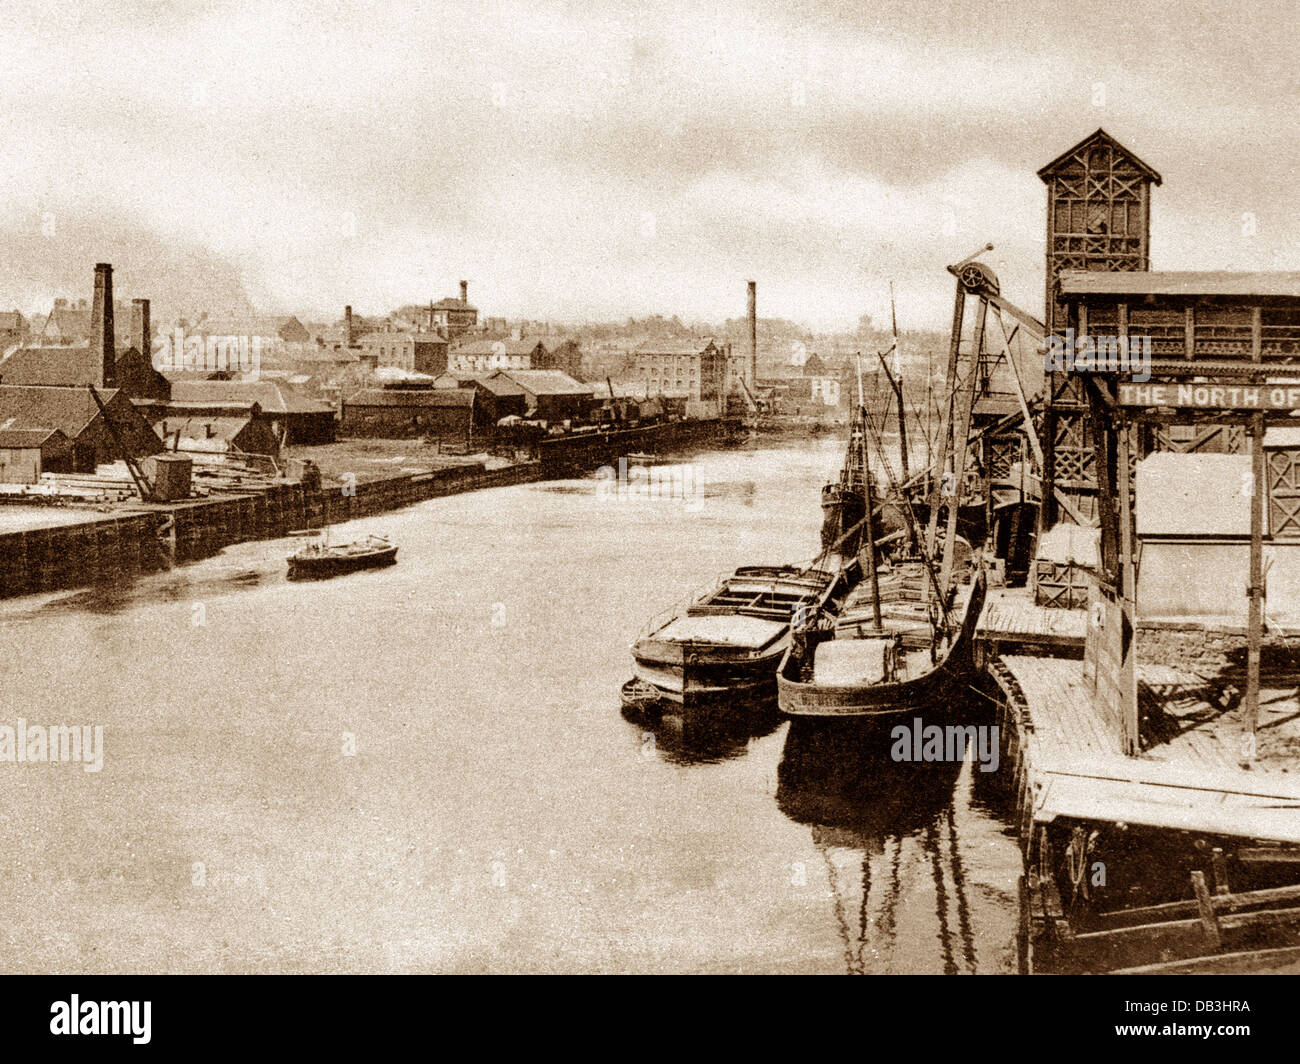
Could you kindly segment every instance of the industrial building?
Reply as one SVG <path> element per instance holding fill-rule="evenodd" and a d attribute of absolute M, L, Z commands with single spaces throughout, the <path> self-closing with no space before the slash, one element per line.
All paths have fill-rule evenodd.
<path fill-rule="evenodd" d="M 393 438 L 410 438 L 423 437 L 470 442 L 475 431 L 475 393 L 473 389 L 449 388 L 365 388 L 344 399 L 340 431 L 343 436 Z M 478 425 L 479 430 L 490 430 L 492 422 Z"/>

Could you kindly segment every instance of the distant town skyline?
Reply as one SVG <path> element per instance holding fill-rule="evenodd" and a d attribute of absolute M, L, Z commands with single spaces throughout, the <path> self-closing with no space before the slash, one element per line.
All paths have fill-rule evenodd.
<path fill-rule="evenodd" d="M 1214 5 L 1184 2 L 1151 12 L 1116 3 L 989 5 L 883 3 L 858 12 L 830 2 L 713 5 L 584 3 L 458 5 L 218 3 L 148 0 L 103 8 L 7 3 L 0 39 L 9 123 L 0 224 L 0 308 L 45 313 L 55 297 L 86 298 L 85 280 L 94 261 L 114 262 L 120 293 L 225 313 L 235 306 L 332 322 L 349 303 L 366 315 L 455 294 L 463 277 L 482 316 L 564 321 L 611 321 L 657 313 L 716 323 L 744 314 L 746 279 L 758 281 L 759 313 L 822 331 L 851 331 L 862 313 L 884 321 L 893 280 L 902 329 L 944 329 L 952 292 L 944 267 L 992 241 L 991 263 L 1010 298 L 1041 314 L 1045 192 L 1034 171 L 1100 125 L 1163 174 L 1151 217 L 1154 268 L 1300 269 L 1294 116 L 1300 102 L 1289 7 L 1270 1 L 1223 16 Z"/>

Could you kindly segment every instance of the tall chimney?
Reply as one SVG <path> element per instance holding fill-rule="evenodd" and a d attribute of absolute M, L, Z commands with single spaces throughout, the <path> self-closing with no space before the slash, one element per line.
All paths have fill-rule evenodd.
<path fill-rule="evenodd" d="M 460 296 L 462 302 L 468 304 L 468 299 L 467 293 L 468 287 L 468 280 L 461 280 L 460 282 L 461 298 Z"/>
<path fill-rule="evenodd" d="M 131 345 L 148 360 L 152 361 L 152 337 L 150 313 L 150 300 L 137 298 L 132 300 Z"/>
<path fill-rule="evenodd" d="M 100 263 L 95 265 L 92 313 L 92 336 L 90 352 L 91 383 L 101 388 L 115 388 L 115 347 L 112 280 L 112 266 L 106 263 Z"/>
<path fill-rule="evenodd" d="M 344 348 L 350 348 L 353 343 L 353 322 L 352 309 L 351 305 L 345 306 L 344 327 Z"/>
<path fill-rule="evenodd" d="M 747 281 L 748 295 L 748 313 L 750 356 L 750 387 L 756 387 L 757 375 L 757 325 L 756 302 L 756 281 Z"/>

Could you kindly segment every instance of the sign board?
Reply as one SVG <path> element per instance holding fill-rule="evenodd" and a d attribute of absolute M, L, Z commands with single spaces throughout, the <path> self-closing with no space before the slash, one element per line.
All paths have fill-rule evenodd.
<path fill-rule="evenodd" d="M 1300 383 L 1272 384 L 1214 384 L 1181 383 L 1121 383 L 1118 388 L 1118 404 L 1124 407 L 1156 407 L 1225 410 L 1287 411 L 1300 409 Z"/>

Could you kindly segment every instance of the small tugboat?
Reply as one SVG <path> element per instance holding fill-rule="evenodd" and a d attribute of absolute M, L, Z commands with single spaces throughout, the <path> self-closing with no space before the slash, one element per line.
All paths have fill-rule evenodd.
<path fill-rule="evenodd" d="M 329 544 L 327 533 L 323 532 L 320 541 L 309 544 L 287 557 L 289 579 L 322 579 L 364 569 L 382 567 L 395 564 L 398 547 L 385 537 L 369 535 L 360 540 L 338 544 Z"/>

